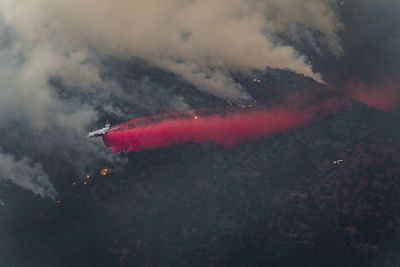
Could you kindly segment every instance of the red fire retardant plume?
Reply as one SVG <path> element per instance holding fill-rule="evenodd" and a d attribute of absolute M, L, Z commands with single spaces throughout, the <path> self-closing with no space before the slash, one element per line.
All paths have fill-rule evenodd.
<path fill-rule="evenodd" d="M 245 113 L 240 113 L 232 114 L 224 118 L 219 115 L 200 117 L 198 119 L 190 118 L 160 121 L 161 122 L 118 131 L 111 131 L 102 137 L 106 146 L 113 148 L 113 152 L 117 153 L 125 150 L 126 152 L 156 149 L 170 146 L 176 144 L 183 144 L 189 142 L 201 143 L 206 142 L 213 142 L 227 148 L 245 141 L 252 140 L 291 130 L 296 129 L 312 121 L 315 117 L 314 112 L 300 111 L 276 110 L 270 110 L 266 111 L 256 111 Z"/>
<path fill-rule="evenodd" d="M 398 82 L 391 81 L 387 81 L 380 86 L 373 86 L 367 85 L 361 82 L 353 82 L 348 85 L 349 90 L 351 97 L 367 105 L 384 111 L 388 111 L 398 104 L 400 99 L 400 86 Z"/>

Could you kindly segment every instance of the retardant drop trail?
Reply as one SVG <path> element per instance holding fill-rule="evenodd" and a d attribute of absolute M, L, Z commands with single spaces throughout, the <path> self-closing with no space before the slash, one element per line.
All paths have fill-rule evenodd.
<path fill-rule="evenodd" d="M 201 143 L 206 142 L 213 142 L 227 148 L 245 141 L 254 140 L 295 129 L 309 123 L 314 120 L 315 116 L 314 112 L 280 110 L 255 111 L 246 113 L 241 113 L 231 114 L 225 117 L 218 115 L 207 116 L 203 117 L 166 120 L 156 123 L 118 131 L 111 131 L 102 137 L 106 146 L 113 148 L 113 152 L 116 153 L 123 151 L 127 152 L 156 149 L 170 146 L 176 144 L 183 144 L 189 142 Z"/>

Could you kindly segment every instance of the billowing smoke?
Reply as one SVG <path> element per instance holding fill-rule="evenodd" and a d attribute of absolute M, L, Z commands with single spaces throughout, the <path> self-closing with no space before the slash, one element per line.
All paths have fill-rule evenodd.
<path fill-rule="evenodd" d="M 208 142 L 213 142 L 228 148 L 234 145 L 248 140 L 252 140 L 295 129 L 311 122 L 315 116 L 312 112 L 306 111 L 274 110 L 256 111 L 245 113 L 241 113 L 231 114 L 225 118 L 221 115 L 217 115 L 186 119 L 167 120 L 156 123 L 120 131 L 111 131 L 102 137 L 107 147 L 113 147 L 113 152 L 116 153 L 126 150 L 126 152 L 135 151 L 140 151 L 146 149 L 155 149 L 170 146 L 176 144 L 183 144 L 189 142 L 201 143 Z"/>
<path fill-rule="evenodd" d="M 229 76 L 229 71 L 249 71 L 253 69 L 262 69 L 268 66 L 275 68 L 287 68 L 314 78 L 321 81 L 321 75 L 312 72 L 310 65 L 306 64 L 306 58 L 298 53 L 294 47 L 284 45 L 281 37 L 306 40 L 311 44 L 318 41 L 335 54 L 341 54 L 342 50 L 337 38 L 337 32 L 342 26 L 327 2 L 314 0 L 293 2 L 288 0 L 250 1 L 239 0 L 231 1 L 185 1 L 181 0 L 122 1 L 99 0 L 95 5 L 90 1 L 62 1 L 40 0 L 17 2 L 9 0 L 4 0 L 1 6 L 6 23 L 12 25 L 30 45 L 41 46 L 41 51 L 47 60 L 51 56 L 54 69 L 62 68 L 68 72 L 63 77 L 84 81 L 99 82 L 94 68 L 85 68 L 85 60 L 106 54 L 124 57 L 133 56 L 145 59 L 180 75 L 200 88 L 222 97 L 247 98 L 246 94 Z M 82 65 L 77 69 L 73 68 L 73 64 Z"/>
<path fill-rule="evenodd" d="M 57 1 L 49 0 L 1 0 L 0 5 L 0 130 L 5 153 L 16 154 L 54 155 L 81 171 L 101 160 L 111 162 L 121 162 L 121 158 L 109 156 L 99 142 L 87 142 L 86 137 L 87 130 L 98 125 L 107 115 L 122 119 L 138 116 L 137 111 L 154 112 L 188 109 L 188 105 L 181 95 L 168 93 L 168 88 L 142 77 L 128 83 L 122 83 L 118 77 L 108 74 L 112 72 L 120 72 L 121 64 L 107 64 L 111 62 L 126 61 L 140 59 L 153 66 L 172 73 L 201 90 L 222 98 L 241 101 L 251 98 L 233 78 L 231 74 L 239 72 L 248 74 L 254 69 L 262 69 L 266 67 L 286 68 L 321 81 L 321 75 L 313 72 L 305 57 L 292 46 L 288 45 L 286 40 L 300 41 L 308 44 L 316 50 L 321 46 L 335 55 L 341 55 L 342 50 L 336 34 L 342 27 L 328 1 L 313 0 L 307 1 L 274 0 L 260 1 L 255 0 L 191 1 L 174 0 L 124 1 L 99 0 L 95 2 L 86 0 Z M 8 160 L 10 169 L 17 169 L 21 161 Z M 29 180 L 40 188 L 49 188 L 39 181 Z M 37 156 L 31 159 L 35 162 L 41 159 Z M 10 180 L 21 185 L 15 178 Z"/>
<path fill-rule="evenodd" d="M 49 180 L 48 174 L 42 169 L 41 165 L 37 163 L 33 163 L 29 158 L 25 157 L 19 160 L 17 160 L 14 156 L 4 153 L 0 153 L 0 182 L 10 181 L 23 188 L 43 197 L 49 197 L 54 199 L 56 195 L 55 189 Z"/>

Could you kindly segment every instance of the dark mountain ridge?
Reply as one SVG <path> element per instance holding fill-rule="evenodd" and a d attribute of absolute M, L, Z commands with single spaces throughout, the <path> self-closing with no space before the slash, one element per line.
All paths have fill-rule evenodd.
<path fill-rule="evenodd" d="M 386 248 L 393 248 L 394 241 L 386 241 L 399 229 L 395 209 L 399 206 L 397 182 L 399 167 L 397 124 L 391 115 L 351 100 L 337 92 L 304 77 L 287 71 L 267 70 L 256 74 L 257 82 L 252 77 L 236 76 L 252 97 L 265 106 L 281 104 L 305 107 L 331 99 L 346 103 L 341 111 L 324 116 L 312 125 L 296 130 L 236 146 L 227 150 L 210 143 L 178 145 L 162 149 L 128 154 L 129 162 L 122 170 L 112 172 L 106 176 L 94 175 L 87 185 L 71 185 L 76 175 L 68 163 L 36 152 L 36 157 L 46 158 L 44 167 L 49 173 L 60 195 L 61 205 L 40 199 L 12 185 L 1 187 L 1 195 L 7 200 L 7 206 L 0 209 L 2 247 L 0 251 L 0 265 L 7 266 L 271 266 L 339 266 L 370 265 L 377 262 Z M 196 98 L 185 98 L 188 102 L 204 95 L 206 103 L 223 106 L 227 103 L 204 93 L 196 93 Z M 331 162 L 342 157 L 346 162 L 337 166 Z M 157 83 L 157 77 L 148 72 L 149 79 Z"/>

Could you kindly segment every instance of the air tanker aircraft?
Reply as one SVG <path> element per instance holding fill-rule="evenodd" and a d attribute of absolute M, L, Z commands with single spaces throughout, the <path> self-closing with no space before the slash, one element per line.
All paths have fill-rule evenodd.
<path fill-rule="evenodd" d="M 101 129 L 91 132 L 88 133 L 88 137 L 90 138 L 94 137 L 98 137 L 104 135 L 108 132 L 110 131 L 110 126 L 111 126 L 109 122 L 107 121 L 104 127 Z"/>

